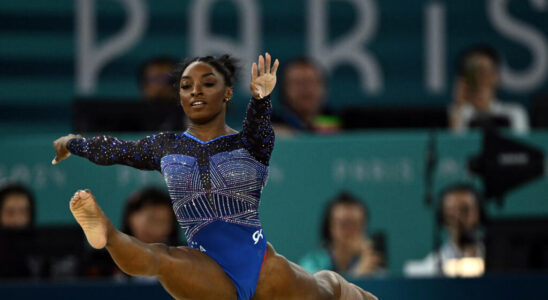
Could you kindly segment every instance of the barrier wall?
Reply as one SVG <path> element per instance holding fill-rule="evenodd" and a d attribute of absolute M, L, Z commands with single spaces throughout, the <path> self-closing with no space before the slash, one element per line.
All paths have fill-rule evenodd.
<path fill-rule="evenodd" d="M 373 132 L 371 133 L 320 137 L 304 136 L 277 139 L 271 163 L 269 180 L 263 192 L 260 213 L 266 236 L 278 251 L 292 260 L 297 260 L 308 251 L 319 245 L 319 230 L 324 203 L 341 190 L 347 189 L 364 199 L 370 209 L 371 219 L 369 233 L 381 231 L 386 234 L 389 271 L 398 274 L 405 260 L 421 258 L 429 252 L 432 244 L 433 208 L 424 204 L 424 189 L 423 184 L 427 144 L 429 137 L 429 132 Z M 12 180 L 18 180 L 29 184 L 36 193 L 38 224 L 67 223 L 74 222 L 68 208 L 68 201 L 76 189 L 91 188 L 107 215 L 119 226 L 125 200 L 131 192 L 150 184 L 165 188 L 162 175 L 157 172 L 138 171 L 124 166 L 100 166 L 94 165 L 79 157 L 72 157 L 55 166 L 50 163 L 54 155 L 52 141 L 59 135 L 46 134 L 42 135 L 6 135 L 0 141 L 0 183 Z M 434 175 L 436 191 L 449 182 L 460 180 L 478 180 L 469 175 L 464 166 L 469 158 L 480 151 L 480 135 L 455 136 L 439 131 L 436 139 L 438 162 Z M 506 198 L 505 206 L 501 209 L 492 204 L 488 206 L 491 216 L 546 216 L 548 212 L 548 176 L 545 176 L 510 193 Z M 545 153 L 548 149 L 548 132 L 537 132 L 518 139 L 541 148 Z M 119 136 L 131 140 L 139 136 Z"/>
<path fill-rule="evenodd" d="M 405 279 L 397 278 L 357 281 L 359 286 L 374 293 L 380 300 L 437 300 L 441 299 L 448 300 L 459 300 L 463 299 L 472 300 L 503 300 L 518 299 L 537 300 L 546 299 L 548 275 L 544 274 L 491 276 L 475 279 Z M 0 296 L 4 299 L 16 300 L 31 299 L 77 299 L 81 300 L 112 299 L 172 299 L 159 284 L 147 284 L 95 282 L 70 282 L 68 283 L 0 283 Z"/>

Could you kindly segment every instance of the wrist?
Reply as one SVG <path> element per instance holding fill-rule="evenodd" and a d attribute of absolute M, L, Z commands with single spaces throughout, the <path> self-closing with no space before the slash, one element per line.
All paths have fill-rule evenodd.
<path fill-rule="evenodd" d="M 77 137 L 68 137 L 64 143 L 62 143 L 63 146 L 65 150 L 70 152 L 70 147 L 73 141 L 79 138 Z"/>
<path fill-rule="evenodd" d="M 256 100 L 263 100 L 268 98 L 270 96 L 268 95 L 261 97 L 259 96 L 261 95 L 258 95 L 252 94 L 252 98 Z"/>

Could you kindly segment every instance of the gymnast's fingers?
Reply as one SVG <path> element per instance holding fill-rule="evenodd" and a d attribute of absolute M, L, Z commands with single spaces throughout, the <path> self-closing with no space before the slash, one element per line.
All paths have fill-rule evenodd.
<path fill-rule="evenodd" d="M 276 75 L 277 70 L 279 65 L 279 61 L 277 58 L 274 63 L 270 72 L 272 75 Z"/>
<path fill-rule="evenodd" d="M 254 62 L 252 66 L 251 77 L 251 81 L 254 82 L 258 76 L 257 71 L 257 64 L 255 63 Z"/>
<path fill-rule="evenodd" d="M 265 55 L 266 60 L 265 65 L 266 69 L 265 70 L 266 73 L 270 73 L 271 65 L 271 57 L 269 53 L 267 52 Z"/>
<path fill-rule="evenodd" d="M 265 63 L 264 58 L 261 54 L 259 57 L 259 75 L 261 75 L 265 73 Z"/>

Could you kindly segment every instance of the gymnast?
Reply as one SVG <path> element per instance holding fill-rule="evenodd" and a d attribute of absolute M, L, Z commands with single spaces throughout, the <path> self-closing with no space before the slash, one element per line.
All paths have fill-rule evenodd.
<path fill-rule="evenodd" d="M 144 170 L 155 170 L 161 172 L 165 179 L 177 219 L 188 240 L 189 247 L 169 247 L 163 244 L 146 244 L 117 230 L 103 212 L 90 190 L 78 190 L 70 200 L 70 210 L 83 230 L 90 245 L 97 249 L 106 248 L 117 265 L 127 274 L 137 276 L 155 276 L 172 297 L 179 299 L 353 299 L 377 299 L 373 295 L 348 282 L 339 275 L 330 271 L 321 271 L 313 275 L 278 254 L 267 240 L 260 223 L 258 212 L 260 197 L 267 180 L 269 160 L 274 146 L 274 134 L 270 120 L 272 108 L 269 96 L 276 84 L 276 72 L 280 62 L 276 59 L 271 66 L 271 57 L 267 52 L 265 57 L 259 55 L 258 64 L 253 62 L 250 86 L 252 97 L 249 103 L 241 132 L 237 132 L 225 124 L 226 106 L 232 97 L 236 71 L 235 60 L 228 55 L 199 57 L 184 61 L 176 73 L 176 83 L 182 107 L 189 120 L 188 130 L 183 133 L 161 133 L 136 141 L 125 141 L 107 136 L 84 138 L 72 134 L 53 141 L 56 155 L 52 163 L 56 164 L 74 154 L 101 165 L 121 164 Z"/>

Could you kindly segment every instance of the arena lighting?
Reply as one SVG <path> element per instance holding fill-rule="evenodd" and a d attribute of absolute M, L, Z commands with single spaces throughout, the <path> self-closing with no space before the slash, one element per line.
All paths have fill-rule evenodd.
<path fill-rule="evenodd" d="M 542 176 L 545 170 L 544 153 L 540 150 L 536 148 L 500 135 L 494 131 L 484 131 L 483 138 L 482 152 L 469 160 L 469 169 L 474 173 L 481 177 L 484 185 L 485 199 L 495 199 L 499 206 L 503 205 L 504 195 L 509 191 L 536 179 Z"/>
<path fill-rule="evenodd" d="M 458 259 L 451 259 L 444 263 L 443 268 L 444 274 L 449 277 L 478 277 L 484 274 L 485 268 L 485 263 L 482 258 L 468 257 Z"/>

